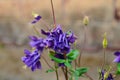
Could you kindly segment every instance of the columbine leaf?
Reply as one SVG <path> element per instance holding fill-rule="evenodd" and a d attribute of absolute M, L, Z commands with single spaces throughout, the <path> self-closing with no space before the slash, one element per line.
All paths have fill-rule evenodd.
<path fill-rule="evenodd" d="M 51 59 L 58 63 L 64 63 L 65 61 L 65 60 L 57 58 L 53 55 L 50 53 L 49 55 Z"/>
<path fill-rule="evenodd" d="M 116 74 L 119 75 L 120 75 L 120 63 L 117 64 L 117 69 Z"/>
<path fill-rule="evenodd" d="M 66 65 L 64 66 L 70 67 L 68 68 L 72 67 L 70 62 L 67 60 L 66 60 L 64 64 Z"/>
<path fill-rule="evenodd" d="M 69 61 L 75 60 L 79 54 L 79 51 L 77 50 L 71 50 L 71 52 L 66 55 Z"/>
<path fill-rule="evenodd" d="M 48 69 L 46 72 L 47 73 L 56 71 L 52 69 Z"/>
<path fill-rule="evenodd" d="M 82 74 L 86 73 L 88 70 L 87 68 L 83 67 L 81 68 L 77 68 L 75 71 L 75 75 L 79 77 L 83 75 Z"/>

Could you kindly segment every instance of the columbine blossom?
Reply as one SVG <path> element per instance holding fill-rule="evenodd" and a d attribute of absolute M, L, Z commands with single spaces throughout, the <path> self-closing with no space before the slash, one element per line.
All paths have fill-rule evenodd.
<path fill-rule="evenodd" d="M 46 32 L 43 30 L 42 29 L 42 34 L 46 35 L 47 36 L 46 39 L 48 47 L 54 50 L 55 52 L 60 53 L 69 53 L 69 52 L 71 48 L 71 44 L 75 42 L 76 38 L 72 32 L 69 33 L 69 34 L 62 31 L 61 26 L 59 25 L 54 29 L 50 31 L 52 32 Z"/>
<path fill-rule="evenodd" d="M 40 54 L 38 52 L 42 53 L 44 49 L 44 48 L 48 48 L 54 50 L 55 54 L 56 52 L 55 57 L 61 59 L 65 59 L 64 54 L 66 54 L 70 52 L 71 48 L 71 44 L 73 44 L 75 42 L 76 38 L 72 32 L 71 31 L 67 32 L 63 32 L 61 27 L 59 24 L 58 26 L 50 31 L 46 32 L 47 31 L 41 30 L 41 32 L 44 36 L 45 34 L 45 38 L 35 37 L 37 36 L 32 36 L 28 37 L 30 38 L 30 46 L 35 49 L 33 52 L 31 52 L 27 50 L 25 50 L 25 52 L 26 56 L 22 57 L 22 61 L 29 67 L 31 67 L 32 72 L 33 71 L 38 68 L 39 70 L 41 67 L 41 65 L 39 60 L 40 58 Z M 61 64 L 57 64 L 60 66 L 64 65 L 63 63 L 59 63 Z"/>
<path fill-rule="evenodd" d="M 42 38 L 38 38 L 35 36 L 31 36 L 29 37 L 31 41 L 30 42 L 30 46 L 35 48 L 41 52 L 42 52 L 45 46 L 47 46 L 46 41 L 46 40 Z"/>
<path fill-rule="evenodd" d="M 115 52 L 114 54 L 116 57 L 113 62 L 120 63 L 120 52 L 116 51 L 118 52 Z"/>
<path fill-rule="evenodd" d="M 114 80 L 112 74 L 111 73 L 107 73 L 106 71 L 104 70 L 102 70 L 101 73 L 101 80 Z M 106 77 L 106 73 L 108 74 L 107 75 Z"/>
<path fill-rule="evenodd" d="M 24 52 L 24 53 L 27 55 L 21 58 L 23 62 L 28 66 L 26 67 L 31 67 L 31 70 L 34 71 L 36 69 L 41 69 L 41 64 L 39 60 L 40 59 L 40 55 L 37 50 L 36 50 L 32 52 L 30 52 L 30 51 L 25 49 Z"/>

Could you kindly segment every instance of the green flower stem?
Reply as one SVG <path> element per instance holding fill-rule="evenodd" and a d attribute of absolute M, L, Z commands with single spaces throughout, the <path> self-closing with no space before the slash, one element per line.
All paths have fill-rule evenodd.
<path fill-rule="evenodd" d="M 57 79 L 58 80 L 59 80 L 58 71 L 56 67 L 57 67 L 57 63 L 53 63 L 55 64 L 55 68 L 56 70 L 55 71 Z"/>
<path fill-rule="evenodd" d="M 84 39 L 83 46 L 80 53 L 78 60 L 78 65 L 80 68 L 81 64 L 81 60 L 83 51 L 86 44 L 86 40 L 87 34 L 86 35 L 87 31 L 87 26 L 84 26 Z"/>
<path fill-rule="evenodd" d="M 68 68 L 69 67 L 65 66 L 65 76 L 66 80 L 68 80 Z M 66 54 L 64 54 L 64 58 L 66 59 Z"/>
<path fill-rule="evenodd" d="M 38 29 L 34 26 L 33 25 L 33 29 L 38 36 L 40 35 Z"/>
<path fill-rule="evenodd" d="M 75 65 L 75 70 L 77 66 L 77 61 L 75 59 L 74 61 Z"/>
<path fill-rule="evenodd" d="M 65 72 L 64 67 L 61 67 L 61 69 L 63 72 L 65 77 L 66 77 L 65 74 Z"/>
<path fill-rule="evenodd" d="M 106 63 L 106 49 L 104 47 L 103 52 L 103 62 L 102 69 L 103 69 Z"/>

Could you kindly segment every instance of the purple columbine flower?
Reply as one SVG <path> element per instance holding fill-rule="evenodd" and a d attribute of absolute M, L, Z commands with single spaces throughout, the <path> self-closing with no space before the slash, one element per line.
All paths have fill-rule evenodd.
<path fill-rule="evenodd" d="M 44 48 L 47 44 L 46 45 L 46 40 L 42 38 L 38 38 L 35 36 L 31 36 L 29 37 L 31 41 L 30 42 L 30 46 L 33 47 L 34 47 L 38 50 L 42 52 Z"/>
<path fill-rule="evenodd" d="M 30 39 L 30 45 L 33 49 L 34 48 L 36 49 L 32 52 L 28 51 L 30 50 L 25 50 L 25 52 L 26 56 L 22 57 L 22 61 L 29 67 L 31 67 L 31 70 L 34 71 L 35 69 L 39 69 L 41 68 L 41 64 L 39 60 L 40 58 L 40 53 L 39 55 L 38 50 L 41 54 L 44 48 L 54 49 L 52 50 L 54 50 L 56 54 L 55 57 L 59 58 L 60 59 L 65 59 L 63 55 L 69 53 L 71 49 L 71 44 L 73 44 L 75 42 L 76 38 L 72 32 L 70 30 L 69 34 L 68 32 L 63 32 L 61 27 L 59 24 L 58 26 L 50 31 L 47 32 L 43 30 L 41 30 L 41 33 L 45 35 L 47 37 L 43 38 L 40 38 L 35 36 L 31 36 L 29 37 Z M 64 65 L 63 66 L 65 65 L 62 63 L 58 65 L 60 66 Z M 37 20 L 37 19 L 36 17 L 35 19 Z M 41 18 L 38 18 L 38 20 L 39 19 Z"/>
<path fill-rule="evenodd" d="M 39 60 L 40 59 L 40 55 L 37 50 L 36 50 L 32 52 L 30 52 L 30 51 L 25 49 L 24 52 L 24 53 L 27 55 L 21 58 L 23 62 L 28 66 L 26 67 L 31 67 L 31 70 L 34 71 L 36 69 L 41 69 L 41 64 Z"/>
<path fill-rule="evenodd" d="M 53 29 L 49 32 L 45 32 L 44 30 L 40 30 L 42 31 L 42 35 L 43 33 L 46 37 L 47 35 L 46 40 L 47 44 L 49 48 L 53 49 L 55 52 L 60 53 L 69 53 L 69 52 L 71 48 L 71 46 L 70 48 L 71 44 L 73 44 L 75 42 L 76 38 L 72 32 L 69 32 L 69 34 L 62 31 L 62 29 L 60 25 L 57 26 L 57 27 Z"/>
<path fill-rule="evenodd" d="M 116 57 L 113 62 L 120 63 L 120 52 L 116 51 L 118 52 L 115 52 L 114 54 Z"/>
<path fill-rule="evenodd" d="M 114 80 L 114 79 L 111 73 L 109 73 L 107 78 L 105 79 L 104 78 L 104 76 L 106 72 L 107 71 L 103 70 L 101 72 L 101 80 L 109 80 Z"/>
<path fill-rule="evenodd" d="M 72 31 L 68 31 L 70 32 L 67 32 L 67 38 L 68 40 L 71 44 L 75 42 L 76 38 L 77 39 Z"/>

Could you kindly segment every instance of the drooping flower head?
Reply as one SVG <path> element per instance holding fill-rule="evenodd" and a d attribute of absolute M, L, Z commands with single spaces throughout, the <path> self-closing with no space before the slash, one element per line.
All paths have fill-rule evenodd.
<path fill-rule="evenodd" d="M 118 51 L 113 54 L 116 56 L 116 57 L 113 62 L 120 63 L 120 52 Z"/>
<path fill-rule="evenodd" d="M 26 67 L 31 67 L 31 70 L 34 71 L 36 69 L 41 69 L 41 64 L 39 60 L 40 59 L 40 55 L 37 50 L 36 50 L 32 52 L 30 52 L 30 51 L 25 49 L 24 52 L 26 55 L 27 56 L 24 56 L 21 58 L 23 62 L 28 66 Z"/>

